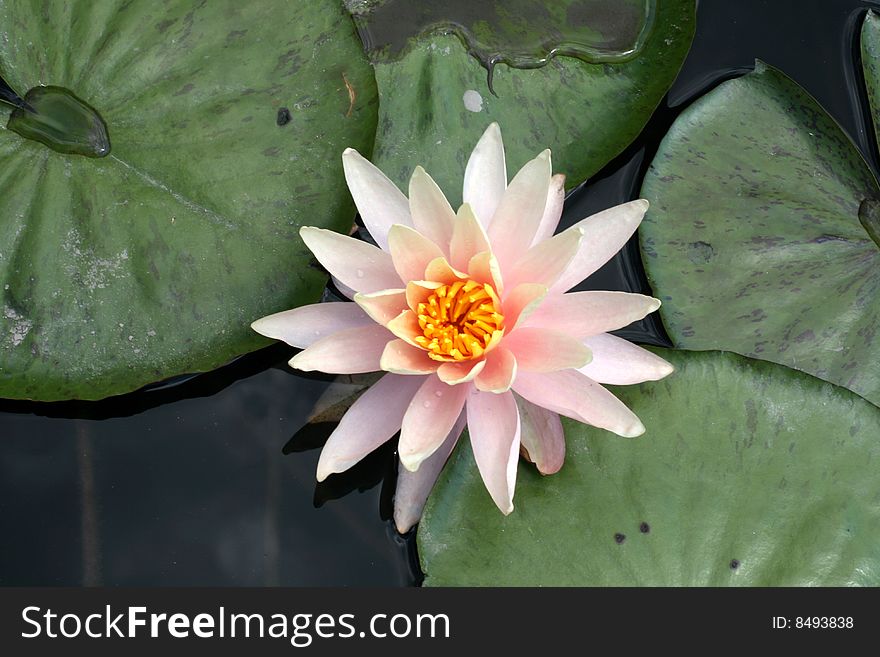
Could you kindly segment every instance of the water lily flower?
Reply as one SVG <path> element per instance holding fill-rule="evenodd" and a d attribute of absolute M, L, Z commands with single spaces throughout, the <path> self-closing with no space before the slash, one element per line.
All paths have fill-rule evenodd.
<path fill-rule="evenodd" d="M 408 198 L 377 168 L 351 148 L 343 153 L 345 177 L 363 222 L 378 246 L 327 230 L 303 226 L 300 235 L 322 265 L 330 272 L 338 288 L 355 302 L 320 303 L 279 313 L 255 321 L 254 330 L 302 349 L 289 363 L 296 369 L 340 374 L 388 372 L 352 405 L 324 446 L 317 468 L 317 480 L 345 470 L 400 432 L 398 451 L 402 465 L 395 500 L 395 522 L 402 533 L 418 521 L 428 495 L 466 424 L 476 464 L 492 499 L 504 514 L 512 512 L 516 470 L 520 452 L 544 474 L 556 473 L 563 464 L 565 446 L 560 414 L 629 438 L 646 431 L 640 419 L 601 384 L 623 385 L 664 378 L 673 367 L 652 353 L 608 333 L 640 319 L 660 307 L 660 301 L 649 296 L 613 291 L 567 292 L 609 260 L 634 233 L 649 205 L 641 199 L 598 213 L 555 235 L 563 207 L 564 176 L 552 174 L 549 150 L 525 164 L 508 184 L 500 127 L 492 123 L 474 148 L 464 172 L 463 205 L 455 212 L 438 186 L 420 166 L 413 171 Z"/>

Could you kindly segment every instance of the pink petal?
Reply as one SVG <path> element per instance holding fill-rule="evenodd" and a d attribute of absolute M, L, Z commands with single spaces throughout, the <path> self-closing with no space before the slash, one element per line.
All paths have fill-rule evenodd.
<path fill-rule="evenodd" d="M 359 213 L 368 231 L 379 246 L 384 250 L 388 247 L 387 236 L 389 230 L 393 224 L 412 225 L 408 199 L 385 174 L 354 150 L 349 148 L 343 152 L 343 164 L 346 181 Z"/>
<path fill-rule="evenodd" d="M 470 386 L 449 386 L 434 375 L 426 379 L 413 398 L 403 418 L 399 447 L 399 459 L 407 470 L 416 471 L 422 462 L 438 449 L 452 428 L 461 412 Z"/>
<path fill-rule="evenodd" d="M 371 372 L 380 370 L 380 359 L 386 344 L 395 338 L 388 330 L 377 324 L 347 329 L 332 334 L 317 341 L 290 360 L 290 366 L 303 371 L 319 371 L 328 373 L 347 374 Z"/>
<path fill-rule="evenodd" d="M 410 375 L 427 374 L 435 372 L 442 363 L 434 360 L 429 357 L 426 351 L 403 340 L 399 339 L 388 342 L 380 358 L 379 369 L 398 374 Z"/>
<path fill-rule="evenodd" d="M 409 377 L 387 374 L 372 386 L 351 406 L 329 438 L 321 453 L 317 468 L 317 480 L 322 481 L 331 474 L 345 471 L 368 454 L 390 439 L 400 428 L 404 414 L 413 396 L 425 380 L 421 377 Z"/>
<path fill-rule="evenodd" d="M 449 261 L 452 266 L 460 270 L 466 270 L 469 262 L 476 254 L 490 251 L 489 240 L 483 227 L 477 219 L 470 205 L 465 203 L 460 208 L 455 218 L 452 238 L 450 244 L 450 257 Z"/>
<path fill-rule="evenodd" d="M 424 278 L 427 265 L 434 259 L 444 257 L 443 253 L 439 247 L 414 229 L 401 225 L 395 225 L 388 231 L 388 247 L 396 270 L 401 280 L 407 283 L 413 280 L 420 280 Z"/>
<path fill-rule="evenodd" d="M 439 475 L 458 441 L 466 423 L 466 415 L 463 411 L 441 446 L 431 456 L 424 460 L 416 472 L 412 472 L 404 468 L 399 468 L 394 501 L 394 520 L 398 532 L 402 534 L 410 530 L 420 519 L 427 499 Z"/>
<path fill-rule="evenodd" d="M 506 275 L 508 268 L 512 265 L 526 252 L 536 233 L 543 214 L 547 199 L 551 173 L 550 151 L 546 150 L 537 157 L 524 165 L 512 180 L 503 197 L 488 228 L 488 233 L 494 252 Z"/>
<path fill-rule="evenodd" d="M 459 280 L 463 280 L 467 279 L 467 274 L 452 267 L 445 258 L 437 258 L 429 263 L 425 271 L 425 280 L 445 284 L 451 284 Z"/>
<path fill-rule="evenodd" d="M 418 346 L 414 339 L 424 334 L 419 324 L 417 315 L 412 310 L 406 309 L 395 318 L 386 323 L 386 328 L 399 338 L 404 340 L 414 346 Z"/>
<path fill-rule="evenodd" d="M 473 207 L 474 212 L 484 227 L 489 225 L 504 194 L 507 184 L 507 176 L 504 149 L 500 130 L 497 123 L 492 123 L 487 128 L 471 154 L 465 170 L 462 200 Z"/>
<path fill-rule="evenodd" d="M 470 260 L 467 267 L 468 277 L 477 282 L 491 285 L 498 295 L 503 294 L 503 286 L 500 268 L 497 260 L 491 252 L 487 251 L 473 256 Z"/>
<path fill-rule="evenodd" d="M 662 379 L 673 372 L 673 366 L 658 356 L 621 338 L 605 333 L 585 338 L 584 343 L 593 351 L 593 360 L 579 371 L 598 383 L 618 385 L 626 385 Z"/>
<path fill-rule="evenodd" d="M 449 385 L 455 385 L 471 381 L 484 369 L 486 363 L 485 359 L 456 362 L 448 362 L 441 365 L 437 371 L 438 378 L 445 383 Z"/>
<path fill-rule="evenodd" d="M 636 230 L 648 208 L 648 200 L 641 199 L 619 205 L 586 218 L 567 230 L 583 229 L 584 237 L 578 252 L 551 290 L 561 292 L 567 291 L 588 277 L 614 256 L 626 243 Z"/>
<path fill-rule="evenodd" d="M 429 298 L 438 288 L 442 286 L 442 283 L 427 281 L 411 281 L 407 283 L 406 292 L 406 298 L 407 304 L 413 312 L 417 312 L 419 303 L 426 303 Z"/>
<path fill-rule="evenodd" d="M 523 327 L 515 330 L 504 338 L 503 345 L 514 354 L 520 371 L 537 372 L 546 372 L 583 367 L 591 360 L 591 352 L 582 342 L 566 334 L 540 327 Z"/>
<path fill-rule="evenodd" d="M 390 255 L 370 244 L 332 231 L 311 227 L 304 227 L 299 230 L 302 239 L 318 260 L 331 274 L 346 286 L 358 292 L 369 293 L 392 288 L 402 288 L 402 283 L 395 269 Z"/>
<path fill-rule="evenodd" d="M 505 515 L 513 511 L 513 499 L 520 442 L 520 420 L 515 400 L 511 392 L 496 394 L 481 392 L 473 388 L 468 396 L 467 407 L 468 428 L 474 457 L 484 483 L 494 502 Z"/>
<path fill-rule="evenodd" d="M 355 295 L 354 301 L 368 316 L 381 325 L 385 325 L 393 319 L 399 316 L 407 307 L 406 290 L 392 289 L 367 294 L 359 293 Z"/>
<path fill-rule="evenodd" d="M 519 409 L 521 424 L 521 444 L 527 459 L 534 463 L 541 474 L 548 475 L 558 472 L 563 465 L 565 454 L 565 440 L 563 428 L 559 415 L 542 407 L 535 405 L 521 397 L 517 397 L 516 401 Z"/>
<path fill-rule="evenodd" d="M 522 283 L 534 283 L 543 285 L 553 290 L 557 279 L 561 275 L 577 252 L 581 245 L 581 235 L 579 231 L 567 230 L 537 244 L 529 249 L 523 256 L 512 268 L 502 269 L 505 279 L 505 284 L 509 290 Z"/>
<path fill-rule="evenodd" d="M 482 392 L 501 393 L 508 391 L 512 385 L 517 373 L 517 363 L 513 354 L 503 346 L 498 346 L 489 352 L 486 357 L 486 364 L 475 380 L 475 387 Z"/>
<path fill-rule="evenodd" d="M 425 171 L 421 166 L 417 166 L 410 180 L 409 189 L 409 201 L 413 224 L 416 230 L 442 248 L 446 254 L 452 236 L 455 213 L 443 193 L 432 178 Z"/>
<path fill-rule="evenodd" d="M 331 276 L 332 281 L 341 295 L 348 298 L 348 299 L 352 300 L 357 292 L 351 288 L 347 286 L 340 280 L 335 276 Z"/>
<path fill-rule="evenodd" d="M 540 326 L 566 333 L 579 339 L 627 326 L 633 322 L 639 320 L 660 307 L 660 300 L 645 295 L 614 291 L 582 291 L 563 294 L 551 294 L 529 318 L 526 322 L 529 326 Z"/>
<path fill-rule="evenodd" d="M 549 238 L 553 235 L 559 223 L 563 209 L 565 194 L 565 174 L 556 174 L 551 177 L 550 185 L 547 199 L 543 214 L 538 229 L 532 242 L 532 245 Z"/>
<path fill-rule="evenodd" d="M 588 424 L 611 431 L 621 436 L 632 437 L 641 435 L 646 430 L 638 417 L 610 392 L 594 381 L 576 370 L 562 370 L 557 372 L 541 373 L 519 372 L 513 386 L 514 391 L 529 401 L 547 409 Z"/>
<path fill-rule="evenodd" d="M 503 308 L 506 328 L 509 331 L 524 323 L 528 318 L 540 305 L 547 293 L 548 287 L 538 284 L 524 283 L 519 285 L 508 293 L 503 302 Z"/>
<path fill-rule="evenodd" d="M 347 302 L 329 302 L 309 305 L 273 314 L 257 320 L 251 324 L 252 329 L 267 337 L 281 340 L 295 347 L 304 348 L 329 335 L 338 331 L 361 326 L 369 326 L 374 323 L 358 305 Z"/>

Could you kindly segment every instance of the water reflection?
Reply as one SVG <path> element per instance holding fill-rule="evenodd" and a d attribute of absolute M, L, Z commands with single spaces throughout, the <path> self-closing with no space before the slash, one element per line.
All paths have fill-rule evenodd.
<path fill-rule="evenodd" d="M 2 403 L 2 413 L 3 440 L 0 455 L 0 534 L 0 583 L 58 585 L 98 584 L 119 585 L 380 585 L 409 583 L 410 576 L 377 516 L 381 492 L 380 481 L 392 472 L 394 454 L 388 449 L 373 456 L 346 479 L 315 487 L 316 449 L 285 457 L 281 450 L 306 419 L 328 381 L 289 373 L 284 364 L 291 354 L 284 348 L 273 348 L 234 364 L 229 371 L 214 373 L 169 390 L 135 394 L 104 402 L 51 404 Z"/>
<path fill-rule="evenodd" d="M 414 38 L 431 32 L 456 33 L 471 53 L 489 70 L 499 61 L 515 67 L 532 68 L 543 65 L 554 55 L 569 55 L 591 62 L 619 62 L 632 58 L 637 54 L 649 33 L 655 12 L 656 0 L 566 0 L 550 3 L 533 0 L 498 0 L 475 2 L 471 0 L 447 0 L 443 2 L 422 2 L 410 0 L 347 0 L 368 53 L 375 59 L 382 61 L 393 60 L 405 52 Z"/>

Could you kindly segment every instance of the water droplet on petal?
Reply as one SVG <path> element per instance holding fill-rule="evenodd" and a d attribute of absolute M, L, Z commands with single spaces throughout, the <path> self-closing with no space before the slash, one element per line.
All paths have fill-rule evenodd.
<path fill-rule="evenodd" d="M 429 401 L 424 401 L 423 403 L 423 407 L 426 408 L 430 408 L 431 406 L 431 402 Z"/>
<path fill-rule="evenodd" d="M 357 278 L 363 278 L 364 276 L 364 271 L 361 269 L 357 269 L 355 273 Z"/>
<path fill-rule="evenodd" d="M 443 396 L 443 391 L 437 390 L 439 391 L 435 391 L 435 396 L 438 397 L 438 398 Z"/>

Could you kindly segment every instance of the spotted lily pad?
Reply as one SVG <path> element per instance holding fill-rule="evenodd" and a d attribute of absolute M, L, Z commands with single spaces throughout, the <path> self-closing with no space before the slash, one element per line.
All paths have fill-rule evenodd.
<path fill-rule="evenodd" d="M 848 136 L 808 93 L 779 71 L 759 62 L 753 73 L 722 84 L 683 112 L 666 136 L 647 175 L 641 193 L 652 205 L 640 231 L 646 271 L 656 295 L 662 299 L 661 316 L 675 345 L 689 349 L 723 349 L 787 365 L 848 388 L 880 405 L 880 251 L 877 244 L 880 188 L 872 172 Z M 876 17 L 865 23 L 865 47 L 880 43 Z M 866 50 L 866 76 L 876 89 L 876 57 Z"/>
<path fill-rule="evenodd" d="M 547 585 L 682 586 L 879 585 L 880 575 L 880 409 L 847 390 L 782 366 L 723 353 L 658 350 L 678 371 L 663 381 L 615 389 L 615 393 L 640 416 L 649 430 L 641 437 L 630 441 L 570 420 L 564 423 L 567 446 L 566 463 L 558 474 L 544 477 L 524 462 L 520 463 L 513 514 L 500 515 L 484 489 L 466 441 L 455 451 L 429 501 L 417 536 L 426 585 Z"/>
<path fill-rule="evenodd" d="M 454 10 L 470 20 L 459 20 L 458 34 L 478 32 L 475 39 L 466 42 L 451 32 L 449 21 L 440 21 L 436 7 L 427 12 L 421 4 L 401 0 L 381 2 L 349 0 L 359 6 L 369 37 L 370 8 L 393 6 L 398 33 L 405 33 L 413 24 L 436 28 L 415 32 L 404 48 L 387 47 L 374 55 L 381 105 L 374 162 L 401 186 L 406 186 L 415 164 L 420 164 L 433 176 L 455 206 L 460 200 L 460 186 L 468 152 L 490 122 L 497 121 L 502 127 L 511 171 L 547 147 L 553 150 L 554 170 L 566 173 L 569 186 L 576 185 L 599 170 L 635 139 L 672 83 L 688 51 L 695 28 L 695 3 L 691 0 L 646 1 L 642 0 L 566 0 L 559 2 L 450 3 L 450 21 Z M 533 52 L 524 54 L 512 36 L 525 30 L 521 16 L 512 20 L 510 4 L 536 14 L 531 24 Z M 562 34 L 578 21 L 585 48 L 567 48 Z M 511 61 L 521 66 L 544 65 L 526 69 L 499 64 L 492 69 L 493 94 L 488 87 L 486 63 L 493 61 Z M 610 55 L 586 46 L 592 43 L 616 43 Z M 501 27 L 476 20 L 485 13 L 496 14 Z M 547 58 L 552 51 L 579 55 Z M 640 20 L 649 21 L 643 33 Z M 559 24 L 555 32 L 550 28 L 554 20 Z M 511 45 L 505 47 L 501 38 L 508 38 Z M 485 5 L 499 5 L 497 12 Z"/>
<path fill-rule="evenodd" d="M 339 230 L 351 225 L 354 210 L 345 188 L 340 155 L 349 146 L 369 152 L 378 115 L 375 81 L 349 14 L 334 0 L 281 4 L 269 0 L 201 2 L 33 2 L 21 0 L 0 3 L 0 73 L 20 95 L 42 85 L 66 89 L 101 115 L 109 137 L 110 153 L 100 158 L 60 153 L 8 129 L 0 133 L 0 396 L 32 399 L 100 398 L 181 373 L 208 370 L 266 343 L 248 327 L 255 318 L 319 298 L 325 280 L 297 235 L 300 224 L 318 225 Z"/>

